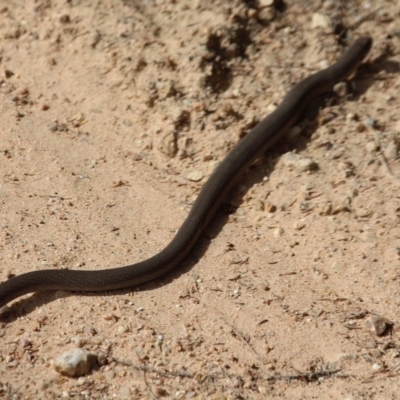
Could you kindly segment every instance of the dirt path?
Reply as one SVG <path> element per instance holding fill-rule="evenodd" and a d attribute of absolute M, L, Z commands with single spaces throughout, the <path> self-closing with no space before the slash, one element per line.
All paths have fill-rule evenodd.
<path fill-rule="evenodd" d="M 332 97 L 317 117 L 297 127 L 245 176 L 180 270 L 139 289 L 87 296 L 61 292 L 29 295 L 16 302 L 0 325 L 0 397 L 15 399 L 52 398 L 128 399 L 143 398 L 210 399 L 378 399 L 399 398 L 400 341 L 398 337 L 400 261 L 400 123 L 399 118 L 400 6 L 397 1 L 288 1 L 273 8 L 265 1 L 6 0 L 0 4 L 0 229 L 0 281 L 30 270 L 49 268 L 94 269 L 110 268 L 145 259 L 164 247 L 180 226 L 204 181 L 237 140 L 274 108 L 294 82 L 334 62 L 343 50 L 337 39 L 347 28 L 348 40 L 371 34 L 375 44 L 353 87 L 353 95 Z M 53 370 L 52 360 L 67 349 L 82 347 L 98 355 L 101 365 L 82 378 L 63 378 Z M 365 325 L 374 312 L 394 323 L 392 333 L 378 337 Z M 304 171 L 290 164 L 286 154 L 292 151 L 318 165 L 316 171 Z"/>

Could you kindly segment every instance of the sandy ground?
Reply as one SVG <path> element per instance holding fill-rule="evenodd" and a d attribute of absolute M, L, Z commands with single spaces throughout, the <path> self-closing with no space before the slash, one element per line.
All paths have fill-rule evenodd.
<path fill-rule="evenodd" d="M 398 337 L 400 261 L 400 132 L 399 101 L 400 5 L 396 0 L 360 1 L 287 1 L 272 8 L 268 1 L 154 0 L 3 0 L 0 5 L 0 229 L 0 280 L 36 269 L 52 268 L 91 269 L 110 268 L 142 260 L 162 249 L 178 229 L 203 183 L 233 145 L 276 106 L 293 83 L 335 61 L 342 51 L 339 35 L 350 41 L 365 34 L 375 38 L 372 51 L 353 82 L 350 95 L 328 97 L 319 115 L 301 123 L 245 175 L 180 269 L 157 281 L 131 290 L 84 295 L 79 293 L 51 292 L 26 296 L 14 302 L 0 323 L 0 397 L 8 399 L 64 398 L 123 399 L 149 398 L 204 399 L 395 399 L 399 397 L 400 341 Z M 84 377 L 67 379 L 54 371 L 52 360 L 66 350 L 80 346 L 98 355 L 100 364 Z M 307 172 L 288 162 L 289 151 L 312 160 L 318 169 Z M 374 314 L 387 318 L 389 330 L 379 337 L 367 325 Z"/>

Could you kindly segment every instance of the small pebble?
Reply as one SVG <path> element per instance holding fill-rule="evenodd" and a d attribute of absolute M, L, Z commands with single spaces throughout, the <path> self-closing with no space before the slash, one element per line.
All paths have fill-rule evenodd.
<path fill-rule="evenodd" d="M 384 155 L 389 159 L 393 160 L 397 159 L 398 153 L 398 146 L 395 141 L 390 141 L 384 150 Z"/>
<path fill-rule="evenodd" d="M 259 7 L 270 7 L 274 5 L 275 1 L 276 0 L 259 0 Z"/>
<path fill-rule="evenodd" d="M 319 205 L 319 215 L 331 215 L 333 210 L 333 208 L 332 203 L 328 201 L 328 202 L 323 203 Z"/>
<path fill-rule="evenodd" d="M 275 237 L 282 237 L 284 233 L 284 230 L 281 228 L 276 228 L 275 230 L 274 228 L 273 235 Z"/>
<path fill-rule="evenodd" d="M 363 121 L 363 122 L 366 127 L 375 128 L 377 125 L 377 120 L 373 118 L 367 118 L 367 119 Z"/>
<path fill-rule="evenodd" d="M 129 331 L 127 327 L 121 325 L 119 326 L 118 326 L 117 330 L 117 334 L 120 335 L 126 333 L 128 331 Z"/>
<path fill-rule="evenodd" d="M 319 13 L 314 13 L 312 16 L 311 25 L 312 29 L 319 28 L 333 29 L 332 28 L 332 23 L 329 17 L 323 14 Z"/>
<path fill-rule="evenodd" d="M 258 199 L 257 201 L 256 199 L 255 207 L 256 211 L 264 211 L 265 209 L 265 205 L 263 201 Z"/>
<path fill-rule="evenodd" d="M 67 24 L 71 22 L 70 16 L 66 14 L 64 16 L 63 14 L 60 18 L 60 22 L 63 24 Z"/>
<path fill-rule="evenodd" d="M 296 221 L 294 225 L 294 229 L 296 230 L 300 230 L 304 229 L 305 225 L 305 223 L 301 221 Z"/>
<path fill-rule="evenodd" d="M 173 133 L 169 133 L 164 136 L 159 147 L 159 150 L 168 157 L 171 158 L 175 157 L 178 151 L 178 146 L 176 134 L 172 132 Z"/>
<path fill-rule="evenodd" d="M 351 198 L 350 198 L 346 196 L 347 197 L 345 197 L 341 199 L 337 199 L 332 205 L 332 214 L 337 214 L 343 212 L 350 212 L 351 210 Z"/>
<path fill-rule="evenodd" d="M 282 162 L 287 166 L 295 169 L 300 172 L 312 171 L 318 169 L 318 166 L 316 162 L 315 162 L 310 158 L 296 153 L 290 152 L 284 154 L 281 158 Z"/>
<path fill-rule="evenodd" d="M 385 318 L 381 316 L 377 315 L 370 315 L 366 321 L 365 324 L 366 328 L 378 336 L 382 336 L 387 330 L 390 325 L 391 325 L 389 321 Z"/>
<path fill-rule="evenodd" d="M 204 175 L 201 171 L 193 171 L 187 175 L 187 178 L 191 181 L 197 182 L 203 179 Z"/>
<path fill-rule="evenodd" d="M 358 115 L 353 113 L 348 113 L 346 116 L 346 120 L 351 121 L 358 121 L 359 119 Z"/>
<path fill-rule="evenodd" d="M 357 217 L 364 218 L 368 218 L 372 216 L 373 212 L 368 208 L 360 208 L 356 210 L 356 213 Z"/>
<path fill-rule="evenodd" d="M 62 375 L 70 377 L 76 377 L 85 375 L 89 373 L 92 367 L 97 361 L 97 356 L 94 354 L 80 348 L 76 348 L 67 351 L 62 354 L 54 360 L 53 364 L 56 371 Z"/>
<path fill-rule="evenodd" d="M 130 388 L 126 386 L 122 386 L 119 390 L 119 397 L 122 399 L 126 398 L 130 399 L 132 394 Z"/>
<path fill-rule="evenodd" d="M 269 202 L 266 202 L 265 206 L 265 210 L 270 213 L 274 213 L 276 211 L 277 207 L 273 204 Z"/>
<path fill-rule="evenodd" d="M 344 97 L 348 95 L 348 87 L 346 82 L 340 82 L 335 85 L 334 84 L 333 91 L 340 97 Z"/>
<path fill-rule="evenodd" d="M 380 364 L 376 363 L 375 362 L 372 366 L 372 370 L 375 371 L 380 371 L 382 368 Z"/>
<path fill-rule="evenodd" d="M 114 370 L 109 370 L 103 373 L 104 377 L 108 380 L 111 380 L 115 378 L 115 374 L 116 375 Z"/>
<path fill-rule="evenodd" d="M 368 153 L 372 153 L 378 150 L 379 148 L 379 147 L 375 141 L 369 141 L 365 146 Z"/>
<path fill-rule="evenodd" d="M 357 122 L 356 128 L 357 132 L 364 132 L 366 128 L 366 127 L 363 123 L 359 122 L 358 124 Z"/>

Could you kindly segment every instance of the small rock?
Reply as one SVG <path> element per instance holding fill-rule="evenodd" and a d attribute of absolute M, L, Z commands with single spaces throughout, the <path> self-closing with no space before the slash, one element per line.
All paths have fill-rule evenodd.
<path fill-rule="evenodd" d="M 287 166 L 295 169 L 299 171 L 299 172 L 303 172 L 317 170 L 318 166 L 316 162 L 314 162 L 311 158 L 303 156 L 299 154 L 291 152 L 289 152 L 284 154 L 281 158 L 283 163 Z"/>
<path fill-rule="evenodd" d="M 86 340 L 80 337 L 73 337 L 71 340 L 72 343 L 79 348 L 81 348 L 86 344 Z"/>
<path fill-rule="evenodd" d="M 335 9 L 337 6 L 336 0 L 326 0 L 322 5 L 324 9 L 329 11 Z"/>
<path fill-rule="evenodd" d="M 375 362 L 372 366 L 372 370 L 378 372 L 376 371 L 380 371 L 382 368 L 382 366 L 380 364 L 376 363 Z"/>
<path fill-rule="evenodd" d="M 65 352 L 55 359 L 53 364 L 56 371 L 62 375 L 70 377 L 74 377 L 81 376 L 85 375 L 89 373 L 92 367 L 97 361 L 97 356 L 84 350 L 80 348 L 75 348 Z"/>
<path fill-rule="evenodd" d="M 340 82 L 335 85 L 334 84 L 333 91 L 340 97 L 344 97 L 348 95 L 348 87 L 346 82 Z"/>
<path fill-rule="evenodd" d="M 79 378 L 74 382 L 76 386 L 82 386 L 87 384 L 87 380 L 85 378 L 81 377 Z"/>
<path fill-rule="evenodd" d="M 363 122 L 366 127 L 371 128 L 376 128 L 377 126 L 377 120 L 373 118 L 368 118 L 363 121 Z"/>
<path fill-rule="evenodd" d="M 106 380 L 110 381 L 114 379 L 116 375 L 114 370 L 110 369 L 112 370 L 109 370 L 105 372 L 103 373 L 105 374 L 103 374 L 106 379 Z"/>
<path fill-rule="evenodd" d="M 314 13 L 312 16 L 311 26 L 313 29 L 321 27 L 320 28 L 332 29 L 332 23 L 329 17 L 323 14 L 319 13 Z"/>
<path fill-rule="evenodd" d="M 346 116 L 346 120 L 349 121 L 358 121 L 359 119 L 358 115 L 353 113 L 348 113 Z"/>
<path fill-rule="evenodd" d="M 168 157 L 171 158 L 175 157 L 178 151 L 177 135 L 173 132 L 169 133 L 167 133 L 163 138 L 159 147 L 159 150 Z"/>
<path fill-rule="evenodd" d="M 379 148 L 378 144 L 374 141 L 369 141 L 371 142 L 368 142 L 365 146 L 368 153 L 372 153 L 378 150 Z"/>
<path fill-rule="evenodd" d="M 368 208 L 360 208 L 356 210 L 356 213 L 357 217 L 362 218 L 368 218 L 372 216 L 373 212 Z"/>
<path fill-rule="evenodd" d="M 248 17 L 254 19 L 258 19 L 258 11 L 254 9 L 250 9 L 252 8 L 248 9 L 247 14 Z"/>
<path fill-rule="evenodd" d="M 370 315 L 366 321 L 365 324 L 366 328 L 378 336 L 382 336 L 388 329 L 392 324 L 392 323 L 385 318 L 381 316 L 377 315 Z"/>
<path fill-rule="evenodd" d="M 336 200 L 332 206 L 332 214 L 337 214 L 343 212 L 350 212 L 351 210 L 351 198 L 347 196 L 343 198 Z"/>
<path fill-rule="evenodd" d="M 187 178 L 191 181 L 197 182 L 203 179 L 204 175 L 201 171 L 197 170 L 198 171 L 193 171 L 187 175 Z"/>
<path fill-rule="evenodd" d="M 391 141 L 386 147 L 384 150 L 384 154 L 388 159 L 392 159 L 393 160 L 397 159 L 398 153 L 398 146 L 395 141 Z"/>
<path fill-rule="evenodd" d="M 355 126 L 357 132 L 364 132 L 366 128 L 366 126 L 362 123 L 360 122 L 356 124 L 356 128 Z"/>
<path fill-rule="evenodd" d="M 119 391 L 119 395 L 121 399 L 125 399 L 126 398 L 130 399 L 132 394 L 131 390 L 130 388 L 126 386 L 122 386 Z"/>
<path fill-rule="evenodd" d="M 274 228 L 273 235 L 275 237 L 282 237 L 284 233 L 284 230 L 281 228 L 276 228 L 275 230 Z"/>
<path fill-rule="evenodd" d="M 336 357 L 333 363 L 336 364 L 335 368 L 339 367 L 345 361 L 353 361 L 358 359 L 358 355 L 357 354 L 347 353 L 339 353 Z"/>
<path fill-rule="evenodd" d="M 304 229 L 305 225 L 306 226 L 304 222 L 300 221 L 296 221 L 293 226 L 294 230 L 299 230 L 299 231 L 303 229 Z"/>
<path fill-rule="evenodd" d="M 272 7 L 265 6 L 263 7 L 259 7 L 257 11 L 257 19 L 264 20 L 270 20 L 273 18 L 274 18 L 275 13 L 275 9 Z"/>
<path fill-rule="evenodd" d="M 257 201 L 256 199 L 255 207 L 256 211 L 264 211 L 265 209 L 265 204 L 262 200 L 258 199 Z"/>
<path fill-rule="evenodd" d="M 119 325 L 121 326 L 118 326 L 117 330 L 117 334 L 120 335 L 121 335 L 129 331 L 129 329 L 125 326 Z"/>
<path fill-rule="evenodd" d="M 78 128 L 84 125 L 88 122 L 85 117 L 85 115 L 81 112 L 77 112 L 77 113 L 67 118 L 67 121 L 71 123 L 72 124 L 74 128 Z"/>
<path fill-rule="evenodd" d="M 14 74 L 15 73 L 10 70 L 6 69 L 4 71 L 4 75 L 6 79 L 7 79 L 11 78 Z"/>
<path fill-rule="evenodd" d="M 155 85 L 158 95 L 160 99 L 165 99 L 169 97 L 172 97 L 176 95 L 178 91 L 176 88 L 176 84 L 174 80 L 168 80 L 166 81 L 157 81 Z"/>
<path fill-rule="evenodd" d="M 319 215 L 331 215 L 333 210 L 332 203 L 328 201 L 328 202 L 321 204 L 320 203 L 319 210 Z"/>
<path fill-rule="evenodd" d="M 276 0 L 259 0 L 259 6 L 262 7 L 270 7 L 274 5 L 275 1 Z"/>
<path fill-rule="evenodd" d="M 331 264 L 330 268 L 334 270 L 340 271 L 344 269 L 345 266 L 342 264 L 336 261 L 335 261 Z M 354 322 L 356 321 L 353 321 L 349 322 L 349 325 L 356 323 Z"/>
<path fill-rule="evenodd" d="M 67 24 L 71 22 L 70 16 L 66 14 L 64 16 L 63 14 L 60 18 L 60 22 L 63 24 Z"/>
<path fill-rule="evenodd" d="M 274 213 L 276 211 L 277 207 L 273 204 L 269 202 L 268 201 L 265 205 L 265 210 L 270 213 Z"/>

